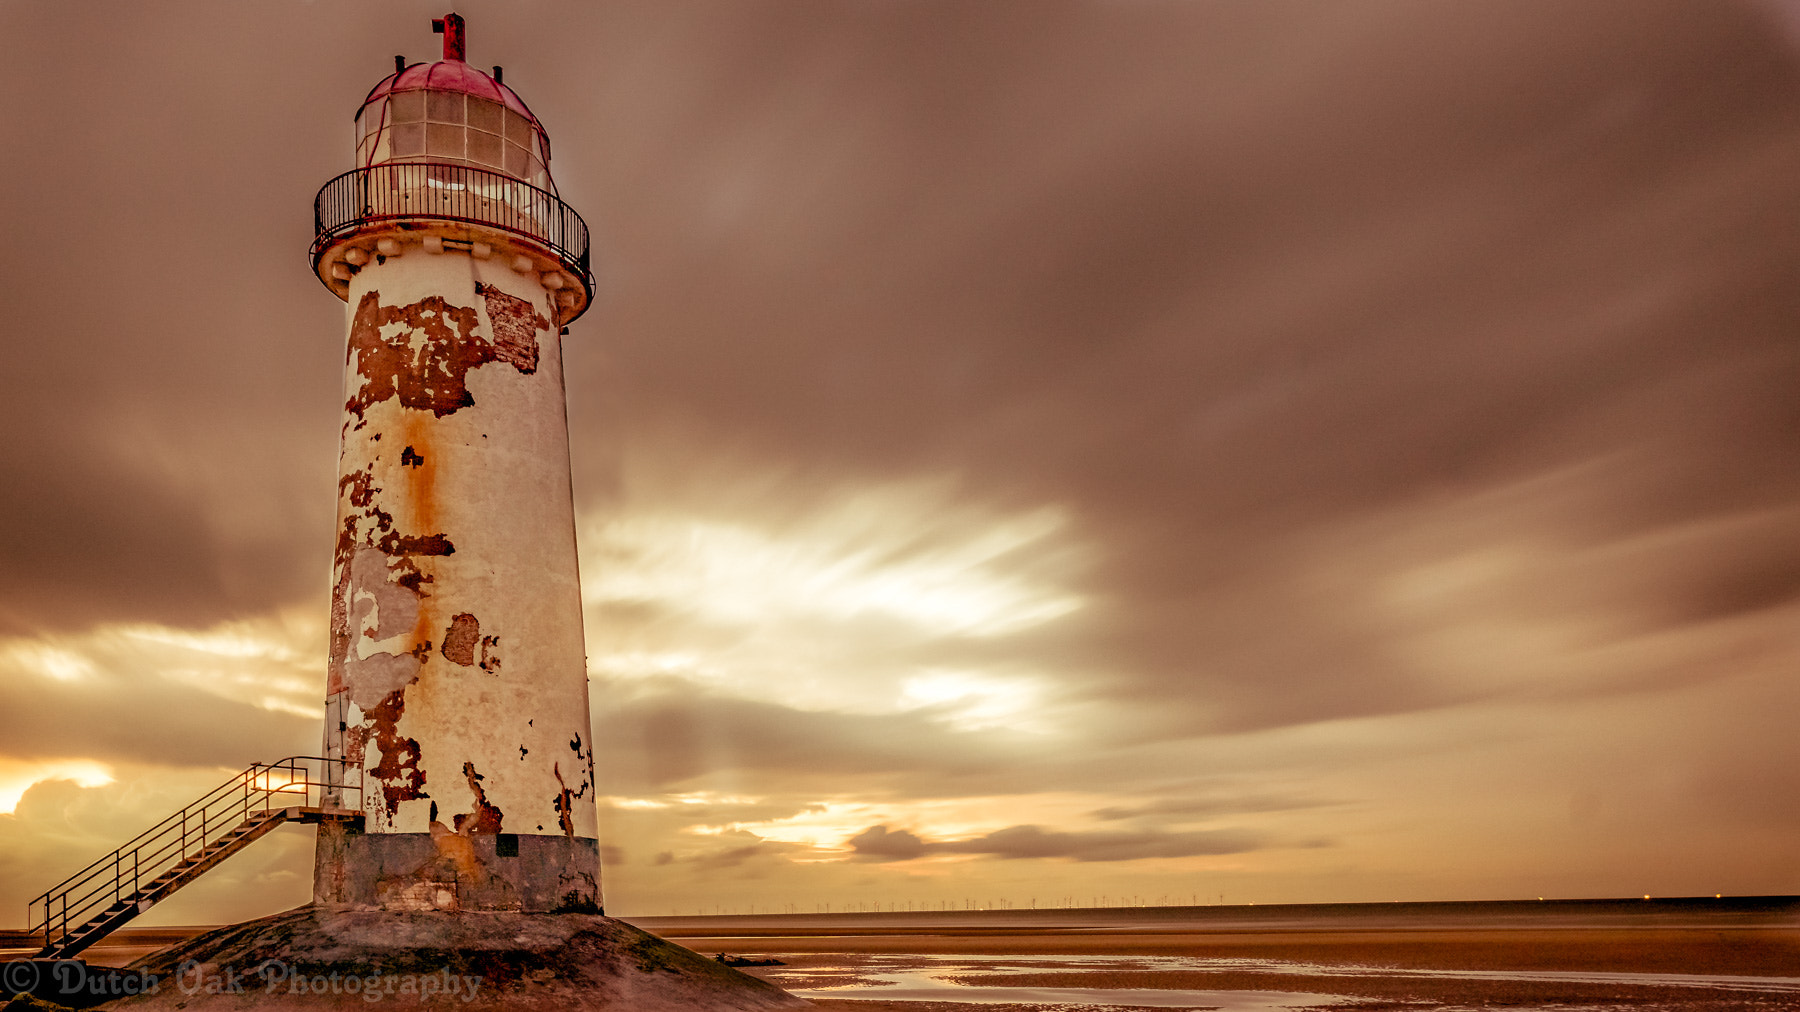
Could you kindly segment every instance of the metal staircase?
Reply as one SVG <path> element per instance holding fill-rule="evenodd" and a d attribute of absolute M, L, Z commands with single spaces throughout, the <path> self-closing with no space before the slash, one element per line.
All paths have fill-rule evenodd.
<path fill-rule="evenodd" d="M 43 934 L 44 946 L 36 958 L 62 959 L 75 955 L 283 823 L 361 822 L 361 770 L 339 759 L 292 757 L 269 764 L 253 765 L 137 837 L 31 901 L 29 923 Z"/>

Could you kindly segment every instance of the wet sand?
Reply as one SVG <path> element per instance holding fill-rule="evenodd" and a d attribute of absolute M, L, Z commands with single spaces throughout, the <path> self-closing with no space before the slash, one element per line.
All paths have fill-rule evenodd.
<path fill-rule="evenodd" d="M 860 918 L 736 918 L 646 919 L 645 926 L 675 936 L 699 952 L 782 958 L 788 966 L 746 971 L 807 995 L 830 1012 L 1058 1012 L 1150 1008 L 1214 1008 L 1237 1012 L 1285 1009 L 1439 1010 L 1466 1009 L 1727 1012 L 1800 1010 L 1800 901 L 1783 900 L 1760 905 L 1635 906 L 1619 902 L 1539 911 L 1522 904 L 1486 910 L 1455 904 L 1405 912 L 1376 907 L 1312 914 L 1299 907 L 1277 912 L 1066 913 L 957 918 L 864 915 Z"/>
<path fill-rule="evenodd" d="M 747 970 L 779 986 L 806 991 L 820 1008 L 848 1012 L 966 1012 L 998 1009 L 995 992 L 1017 991 L 1017 1009 L 1068 1011 L 1120 1007 L 1263 1009 L 1445 1009 L 1454 1008 L 1666 1010 L 1673 1012 L 1742 1012 L 1800 1008 L 1800 965 L 1792 957 L 1752 968 L 1739 958 L 1730 974 L 1664 956 L 1639 964 L 1601 940 L 1587 940 L 1580 951 L 1544 951 L 1545 938 L 1522 942 L 1465 939 L 1469 946 L 1388 947 L 1368 942 L 1341 948 L 1308 943 L 1289 947 L 1258 943 L 1255 956 L 1144 957 L 1128 938 L 1103 953 L 1091 947 L 1071 960 L 1037 950 L 1021 957 L 943 953 L 936 959 L 921 954 L 755 950 L 784 959 L 788 966 Z M 910 993 L 908 1001 L 883 1001 L 883 992 L 913 976 L 982 990 L 981 1002 L 957 1002 L 955 994 Z M 867 990 L 824 994 L 812 989 L 860 984 Z M 1606 970 L 1544 970 L 1546 965 L 1610 967 Z M 1147 991 L 1161 992 L 1156 1003 L 1133 1001 Z M 1037 944 L 993 946 L 984 948 L 1041 949 Z M 1479 959 L 1457 959 L 1460 951 L 1478 955 Z M 1272 991 L 1282 997 L 1254 998 Z M 1348 958 L 1355 951 L 1373 958 Z M 1685 971 L 1665 969 L 1679 962 Z"/>
<path fill-rule="evenodd" d="M 1760 929 L 1712 930 L 1650 929 L 1636 930 L 1564 930 L 1210 934 L 1143 933 L 1096 935 L 840 935 L 824 937 L 686 937 L 678 940 L 695 951 L 754 955 L 818 953 L 1047 956 L 1064 955 L 1171 956 L 1286 960 L 1310 963 L 1449 970 L 1572 971 L 1769 976 L 1800 976 L 1800 930 Z"/>
<path fill-rule="evenodd" d="M 1149 1008 L 1208 1008 L 1239 1012 L 1309 1009 L 1414 1010 L 1432 1012 L 1468 1009 L 1711 1012 L 1800 1010 L 1800 898 L 1776 897 L 1754 901 L 1590 902 L 1575 904 L 1437 904 L 1298 907 L 946 912 L 627 919 L 703 953 L 779 958 L 788 965 L 745 970 L 784 987 L 804 990 L 826 1012 L 1086 1012 Z M 126 929 L 86 955 L 94 963 L 119 965 L 202 930 L 197 928 Z"/>

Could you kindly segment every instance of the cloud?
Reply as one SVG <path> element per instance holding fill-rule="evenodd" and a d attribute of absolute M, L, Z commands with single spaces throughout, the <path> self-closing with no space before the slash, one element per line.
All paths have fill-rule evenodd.
<path fill-rule="evenodd" d="M 1295 811 L 1325 806 L 1332 803 L 1314 799 L 1276 795 L 1243 794 L 1208 797 L 1172 796 L 1133 806 L 1109 806 L 1089 813 L 1093 818 L 1104 821 L 1146 819 L 1161 822 L 1184 822 L 1232 814 Z"/>
<path fill-rule="evenodd" d="M 1330 580 L 1375 521 L 1391 525 L 1393 549 L 1428 558 L 1464 537 L 1436 521 L 1523 487 L 1549 500 L 1509 499 L 1515 523 L 1477 522 L 1467 540 L 1509 537 L 1591 551 L 1577 564 L 1519 574 L 1505 606 L 1565 589 L 1599 620 L 1636 612 L 1657 623 L 1784 594 L 1784 569 L 1722 553 L 1704 565 L 1674 544 L 1640 547 L 1665 578 L 1618 585 L 1605 550 L 1613 542 L 1774 504 L 1786 542 L 1800 496 L 1788 399 L 1799 365 L 1787 336 L 1799 321 L 1761 293 L 1787 269 L 1785 254 L 1756 238 L 1759 217 L 1787 213 L 1800 152 L 1779 119 L 1789 100 L 1782 54 L 1750 19 L 1599 7 L 1557 24 L 1479 4 L 1440 17 L 1400 4 L 1366 4 L 1334 14 L 1330 33 L 1285 7 L 1237 17 L 1202 9 L 1106 14 L 1061 7 L 1025 39 L 998 31 L 1007 14 L 968 15 L 951 34 L 922 14 L 899 45 L 882 16 L 842 12 L 783 42 L 799 61 L 768 79 L 741 70 L 766 36 L 712 27 L 687 42 L 734 58 L 678 92 L 648 59 L 616 67 L 617 83 L 666 94 L 670 119 L 619 171 L 660 196 L 613 209 L 634 236 L 679 206 L 712 208 L 689 238 L 644 239 L 637 272 L 604 311 L 621 324 L 603 362 L 644 445 L 621 448 L 627 501 L 686 501 L 680 487 L 643 478 L 660 461 L 744 513 L 788 508 L 847 476 L 875 484 L 929 472 L 965 475 L 970 500 L 1059 509 L 1099 561 L 1067 588 L 1089 604 L 1056 635 L 1007 643 L 1010 652 L 1099 697 L 1138 699 L 1189 734 L 1439 708 L 1467 698 L 1428 666 L 1396 662 L 1391 630 L 1361 622 L 1358 579 Z M 921 51 L 934 55 L 933 87 L 958 80 L 958 118 L 917 109 L 918 90 L 892 88 Z M 693 141 L 732 157 L 659 178 L 658 144 L 677 151 Z M 826 299 L 791 298 L 791 278 L 836 279 Z M 698 271 L 713 281 L 706 298 L 668 300 Z M 962 30 L 1008 38 L 976 59 Z M 1724 79 L 1701 68 L 1725 52 L 1745 73 Z M 1445 627 L 1482 619 L 1462 609 L 1436 616 Z M 1547 480 L 1583 468 L 1576 491 Z"/>
<path fill-rule="evenodd" d="M 678 866 L 702 873 L 737 870 L 749 865 L 763 871 L 784 864 L 786 856 L 805 852 L 807 848 L 786 842 L 763 839 L 752 833 L 736 830 L 729 830 L 699 837 L 709 843 L 724 844 L 694 847 L 690 836 L 688 844 L 673 850 L 659 852 L 653 863 L 656 867 Z"/>
<path fill-rule="evenodd" d="M 1066 858 L 1079 862 L 1110 862 L 1245 853 L 1267 845 L 1262 835 L 1238 830 L 1178 832 L 1054 831 L 1034 825 L 1015 825 L 970 839 L 929 842 L 906 830 L 892 830 L 878 824 L 845 841 L 860 859 L 879 861 L 905 861 L 936 853 L 981 855 L 1002 859 Z"/>
<path fill-rule="evenodd" d="M 3 924 L 21 926 L 27 901 L 218 785 L 228 776 L 215 768 L 189 768 L 151 763 L 122 762 L 111 765 L 111 782 L 85 786 L 73 779 L 45 779 L 26 791 L 11 814 L 0 814 L 0 905 L 12 912 Z M 209 872 L 133 923 L 157 925 L 209 923 L 252 918 L 306 902 L 310 895 L 313 835 L 306 826 L 281 827 L 239 856 Z"/>
<path fill-rule="evenodd" d="M 1507 825 L 1558 843 L 1542 860 L 1639 893 L 1635 870 L 1754 865 L 1763 892 L 1793 879 L 1774 841 L 1790 822 L 1755 787 L 1792 763 L 1777 713 L 1800 605 L 1800 312 L 1790 294 L 1800 255 L 1779 222 L 1800 221 L 1800 134 L 1791 5 L 1356 1 L 1337 4 L 845 4 L 798 13 L 777 3 L 558 5 L 554 39 L 518 19 L 476 20 L 471 45 L 508 72 L 555 137 L 558 188 L 594 227 L 599 298 L 564 346 L 602 780 L 636 801 L 712 792 L 708 804 L 617 813 L 631 854 L 695 855 L 684 826 L 775 822 L 815 804 L 878 856 L 928 855 L 1050 853 L 1122 876 L 1134 855 L 1226 844 L 1177 832 L 1225 815 L 1275 840 L 1327 837 L 1419 893 L 1535 885 Z M 40 773 L 55 763 L 222 765 L 317 746 L 315 646 L 295 627 L 284 656 L 219 654 L 227 627 L 325 607 L 344 310 L 299 263 L 316 186 L 349 165 L 342 120 L 399 49 L 422 58 L 435 43 L 409 11 L 378 5 L 268 10 L 219 0 L 151 10 L 0 4 L 7 104 L 0 161 L 7 364 L 0 372 L 0 676 L 0 757 Z M 1529 766 L 1600 799 L 1580 838 L 1555 835 L 1526 788 L 1487 818 L 1429 777 L 1519 786 Z M 1588 770 L 1624 753 L 1656 760 L 1662 779 L 1628 784 L 1692 852 L 1620 858 L 1647 833 L 1608 819 L 1621 788 Z M 1353 880 L 1274 846 L 1244 853 L 1265 875 L 1326 892 Z M 909 805 L 994 797 L 992 820 L 921 835 Z M 808 875 L 879 875 L 874 859 Z M 1200 770 L 1235 775 L 1228 789 L 1192 785 Z"/>
<path fill-rule="evenodd" d="M 881 780 L 927 782 L 949 790 L 959 780 L 973 784 L 1013 768 L 1042 744 L 998 731 L 960 732 L 948 728 L 928 711 L 870 714 L 803 710 L 736 696 L 721 695 L 677 678 L 627 684 L 615 682 L 596 684 L 596 741 L 600 743 L 599 770 L 603 788 L 612 793 L 631 795 L 685 789 L 725 774 L 738 784 L 774 779 L 784 783 L 810 782 L 825 790 L 867 789 Z"/>
<path fill-rule="evenodd" d="M 5 713 L 0 757 L 29 758 L 52 757 L 242 768 L 250 763 L 317 751 L 319 738 L 319 698 L 323 676 L 323 616 L 276 614 L 249 621 L 223 623 L 195 629 L 141 623 L 100 625 L 85 632 L 0 639 L 0 712 Z"/>
<path fill-rule="evenodd" d="M 238 768 L 292 754 L 311 754 L 318 746 L 319 720 L 242 703 L 149 674 L 107 675 L 72 684 L 10 677 L 0 681 L 0 712 L 6 713 L 0 753 L 19 758 L 63 757 Z"/>
<path fill-rule="evenodd" d="M 906 861 L 922 856 L 928 851 L 928 845 L 918 835 L 906 830 L 890 830 L 885 824 L 871 827 L 845 841 L 858 858 L 885 861 Z"/>

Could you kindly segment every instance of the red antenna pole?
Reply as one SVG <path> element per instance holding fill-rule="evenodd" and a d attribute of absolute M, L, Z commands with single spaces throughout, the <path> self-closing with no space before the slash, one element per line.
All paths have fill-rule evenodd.
<path fill-rule="evenodd" d="M 432 24 L 433 32 L 444 35 L 443 56 L 444 60 L 466 61 L 466 40 L 464 19 L 459 14 L 449 13 L 441 19 L 433 19 Z"/>

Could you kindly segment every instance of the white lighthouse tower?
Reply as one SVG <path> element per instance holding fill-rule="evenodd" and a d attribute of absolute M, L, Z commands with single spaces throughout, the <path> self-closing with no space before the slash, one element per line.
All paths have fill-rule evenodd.
<path fill-rule="evenodd" d="M 121 1008 L 194 1012 L 362 1008 L 391 996 L 409 1007 L 589 1010 L 593 1012 L 751 1012 L 808 1005 L 776 987 L 603 914 L 596 803 L 560 341 L 592 297 L 586 225 L 555 193 L 544 128 L 501 79 L 466 65 L 463 20 L 452 13 L 433 24 L 445 37 L 442 61 L 397 67 L 369 93 L 356 115 L 355 166 L 319 192 L 312 260 L 317 276 L 348 308 L 324 755 L 257 764 L 34 900 L 45 944 L 42 965 L 52 968 L 284 822 L 318 824 L 313 903 L 192 937 L 140 960 Z"/>
<path fill-rule="evenodd" d="M 325 756 L 344 761 L 339 805 L 363 811 L 362 823 L 322 829 L 316 857 L 315 903 L 400 910 L 598 911 L 601 899 L 591 737 L 561 358 L 563 328 L 586 309 L 592 292 L 585 224 L 555 193 L 547 133 L 503 80 L 467 64 L 463 21 L 454 13 L 433 24 L 444 36 L 442 61 L 403 66 L 374 86 L 355 117 L 355 166 L 320 191 L 312 259 L 320 280 L 347 304 L 347 339 L 325 741 Z"/>

